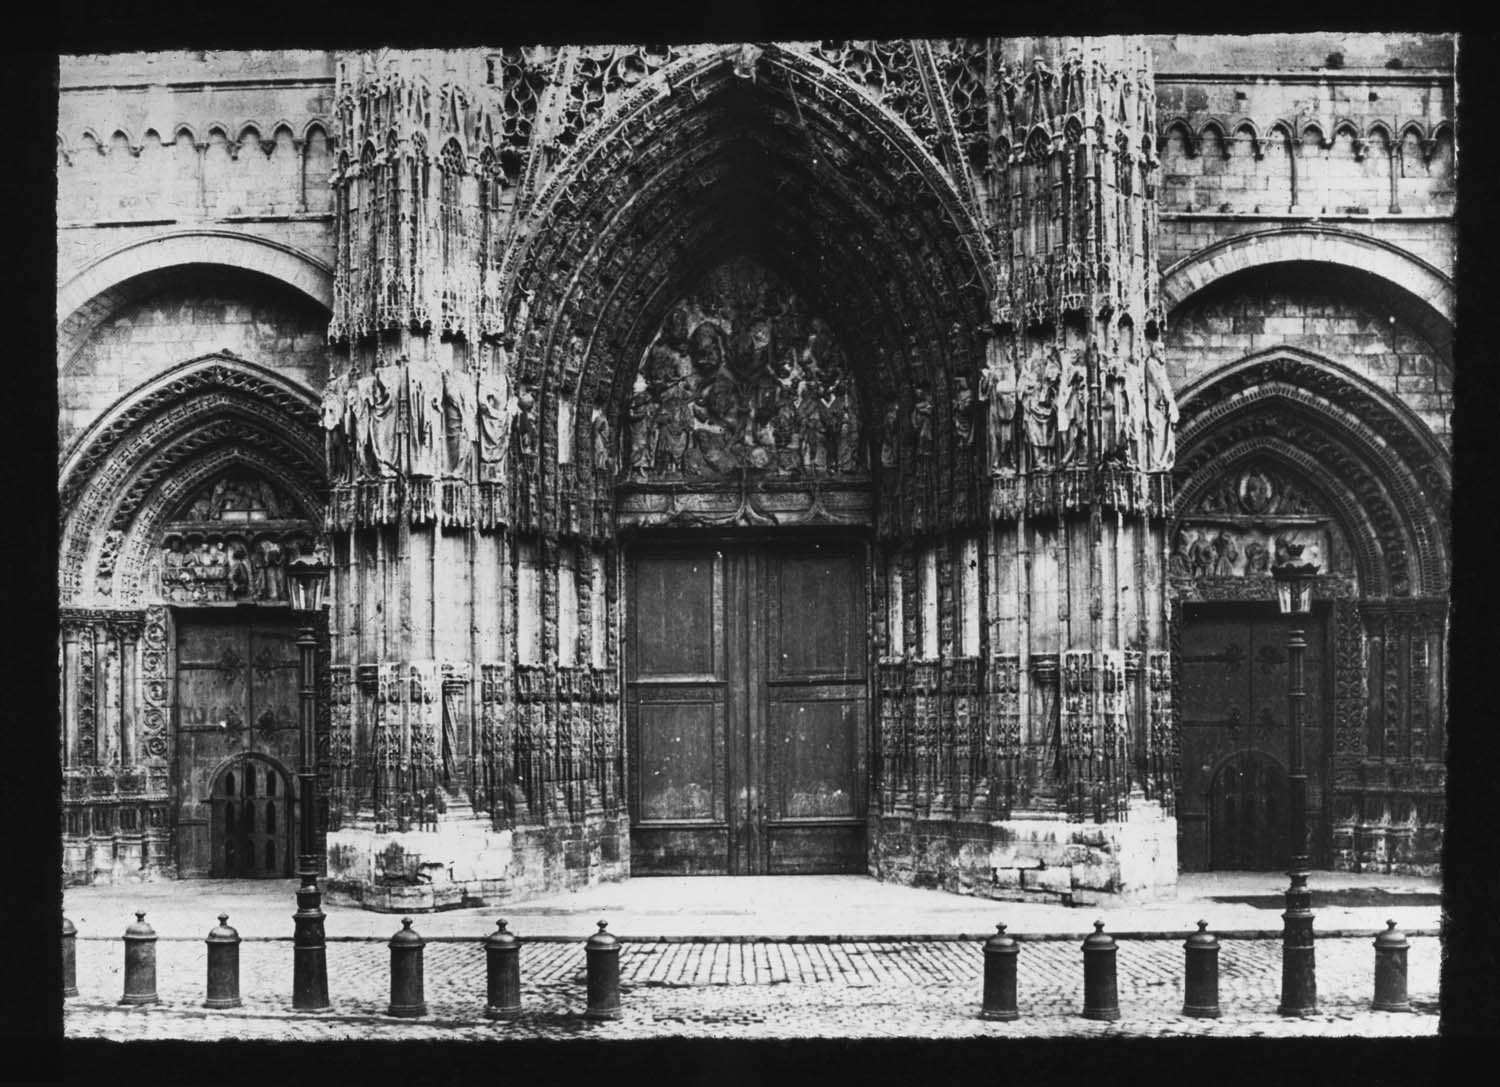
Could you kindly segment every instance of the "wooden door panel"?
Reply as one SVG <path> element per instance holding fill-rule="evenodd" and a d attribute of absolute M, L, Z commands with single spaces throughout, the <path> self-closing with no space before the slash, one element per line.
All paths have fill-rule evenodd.
<path fill-rule="evenodd" d="M 635 563 L 635 675 L 640 679 L 675 676 L 722 679 L 722 618 L 716 605 L 721 605 L 720 562 L 712 553 L 641 556 Z"/>
<path fill-rule="evenodd" d="M 851 768 L 856 765 L 861 707 L 852 699 L 847 700 L 781 701 L 774 704 L 767 731 L 769 801 L 769 819 L 855 818 L 858 789 L 851 780 Z"/>
<path fill-rule="evenodd" d="M 638 703 L 636 722 L 641 770 L 637 778 L 638 820 L 643 823 L 666 821 L 722 821 L 725 817 L 725 799 L 723 793 L 723 704 L 715 701 L 645 702 Z"/>
<path fill-rule="evenodd" d="M 772 560 L 772 575 L 776 596 L 773 621 L 769 633 L 772 649 L 768 658 L 769 680 L 831 676 L 848 678 L 863 677 L 867 652 L 864 618 L 859 603 L 861 581 L 853 555 L 820 551 L 814 553 L 777 555 Z"/>

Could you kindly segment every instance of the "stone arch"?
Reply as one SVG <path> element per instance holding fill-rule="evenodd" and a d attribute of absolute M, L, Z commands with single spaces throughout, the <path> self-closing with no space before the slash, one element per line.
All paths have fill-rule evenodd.
<path fill-rule="evenodd" d="M 1168 313 L 1215 281 L 1249 268 L 1281 263 L 1308 262 L 1333 264 L 1385 280 L 1411 299 L 1417 326 L 1438 349 L 1451 358 L 1451 342 L 1456 310 L 1456 291 L 1452 279 L 1420 258 L 1383 240 L 1324 225 L 1278 228 L 1235 235 L 1198 250 L 1176 262 L 1164 272 L 1161 291 Z"/>
<path fill-rule="evenodd" d="M 131 242 L 95 260 L 60 285 L 57 300 L 58 359 L 67 360 L 80 347 L 91 330 L 119 305 L 122 288 L 131 280 L 178 266 L 218 265 L 262 274 L 283 282 L 331 313 L 333 297 L 333 270 L 323 261 L 291 246 L 234 230 L 213 229 L 177 231 Z"/>
<path fill-rule="evenodd" d="M 79 441 L 59 474 L 61 541 L 58 570 L 60 600 L 64 605 L 97 598 L 118 605 L 142 602 L 148 553 L 161 523 L 195 488 L 233 467 L 250 471 L 284 487 L 309 524 L 321 522 L 326 474 L 313 394 L 268 369 L 228 355 L 215 354 L 186 362 L 136 390 L 107 411 Z"/>
<path fill-rule="evenodd" d="M 950 393 L 955 376 L 971 376 L 983 349 L 978 330 L 987 322 L 989 262 L 982 251 L 985 235 L 950 177 L 914 135 L 833 67 L 803 52 L 770 45 L 752 56 L 748 70 L 737 46 L 685 59 L 632 93 L 614 117 L 597 123 L 531 205 L 536 224 L 503 269 L 502 309 L 514 337 L 517 376 L 543 406 L 574 399 L 575 446 L 586 449 L 585 427 L 595 406 L 620 421 L 635 368 L 663 311 L 718 259 L 751 253 L 819 308 L 845 338 L 844 353 L 859 362 L 855 377 L 869 436 L 885 405 L 900 403 L 899 474 L 929 473 L 940 488 L 952 479 L 956 450 L 945 440 L 928 459 L 916 457 L 908 420 L 918 399 L 926 398 L 936 434 L 952 436 Z M 555 419 L 538 419 L 540 489 L 559 485 L 544 475 L 555 462 Z M 937 501 L 933 512 L 951 516 L 955 503 Z"/>
<path fill-rule="evenodd" d="M 1451 500 L 1451 465 L 1447 454 L 1412 412 L 1392 396 L 1337 364 L 1300 349 L 1279 348 L 1249 356 L 1234 366 L 1207 376 L 1182 392 L 1177 469 L 1177 520 L 1192 508 L 1222 474 L 1255 455 L 1271 458 L 1312 484 L 1349 540 L 1360 596 L 1443 596 L 1448 590 L 1450 556 L 1446 520 Z"/>

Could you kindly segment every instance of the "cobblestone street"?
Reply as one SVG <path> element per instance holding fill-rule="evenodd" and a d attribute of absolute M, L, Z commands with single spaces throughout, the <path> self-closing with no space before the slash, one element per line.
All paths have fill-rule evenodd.
<path fill-rule="evenodd" d="M 77 944 L 78 997 L 67 1002 L 63 1026 L 68 1037 L 109 1039 L 274 1040 L 649 1038 L 929 1038 L 1141 1036 L 1420 1036 L 1437 1034 L 1440 943 L 1433 937 L 1413 938 L 1408 961 L 1413 1014 L 1371 1012 L 1373 950 L 1370 939 L 1320 939 L 1317 950 L 1319 1014 L 1302 1020 L 1279 1017 L 1280 943 L 1271 939 L 1221 941 L 1219 1021 L 1182 1017 L 1183 949 L 1181 939 L 1122 940 L 1117 954 L 1121 1019 L 1108 1023 L 1082 1019 L 1082 951 L 1074 939 L 1025 941 L 1018 962 L 1019 1021 L 998 1024 L 977 1018 L 982 989 L 982 953 L 977 942 L 948 940 L 848 941 L 680 940 L 624 943 L 621 954 L 622 1018 L 613 1022 L 585 1021 L 584 950 L 579 940 L 535 940 L 521 949 L 523 1015 L 499 1024 L 484 1019 L 485 955 L 477 939 L 429 941 L 425 949 L 426 1018 L 404 1021 L 387 1017 L 390 951 L 382 940 L 331 941 L 327 947 L 331 1013 L 295 1013 L 290 1005 L 291 941 L 247 940 L 240 946 L 243 1007 L 229 1012 L 203 1009 L 207 951 L 201 940 L 160 940 L 157 945 L 159 1005 L 131 1009 L 115 1004 L 124 988 L 121 940 L 80 939 Z"/>

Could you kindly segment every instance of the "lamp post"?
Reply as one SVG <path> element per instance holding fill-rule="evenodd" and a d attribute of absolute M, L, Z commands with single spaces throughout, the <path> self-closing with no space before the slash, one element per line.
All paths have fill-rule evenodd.
<path fill-rule="evenodd" d="M 1278 561 L 1272 568 L 1280 612 L 1289 619 L 1288 649 L 1289 769 L 1290 808 L 1289 813 L 1290 885 L 1285 894 L 1282 991 L 1279 1013 L 1283 1015 L 1307 1015 L 1316 1012 L 1316 974 L 1311 899 L 1307 884 L 1310 866 L 1307 842 L 1307 820 L 1306 771 L 1303 752 L 1304 664 L 1306 645 L 1306 618 L 1309 612 L 1312 583 L 1318 569 L 1317 563 L 1298 563 L 1301 547 L 1277 540 Z"/>
<path fill-rule="evenodd" d="M 313 556 L 300 556 L 286 566 L 293 606 L 302 622 L 298 635 L 300 696 L 299 791 L 299 841 L 297 871 L 300 881 L 295 912 L 293 1006 L 300 1011 L 329 1010 L 324 919 L 317 879 L 316 837 L 315 826 L 317 806 L 314 761 L 314 737 L 317 639 L 314 625 L 316 616 L 322 609 L 330 568 Z"/>

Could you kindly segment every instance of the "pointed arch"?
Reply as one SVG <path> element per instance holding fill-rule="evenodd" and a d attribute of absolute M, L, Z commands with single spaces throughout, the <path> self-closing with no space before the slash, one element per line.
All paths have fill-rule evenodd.
<path fill-rule="evenodd" d="M 321 520 L 326 473 L 313 393 L 268 369 L 227 354 L 215 354 L 188 361 L 129 394 L 108 411 L 83 435 L 60 472 L 61 548 L 59 558 L 59 591 L 63 604 L 104 596 L 118 604 L 142 599 L 145 558 L 160 525 L 199 486 L 236 467 L 275 481 L 293 498 L 300 518 L 312 524 Z"/>

